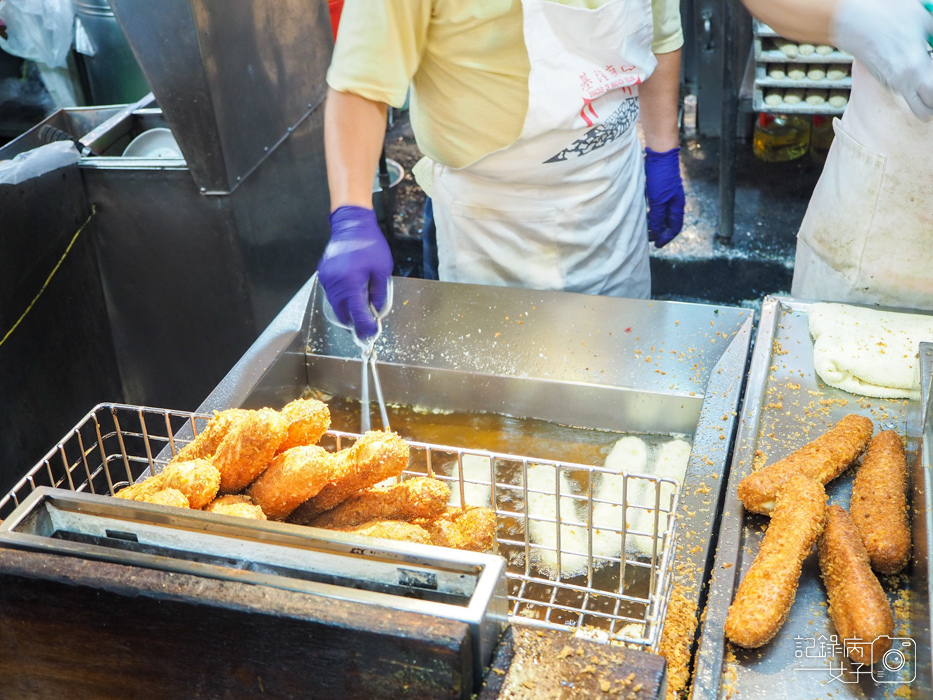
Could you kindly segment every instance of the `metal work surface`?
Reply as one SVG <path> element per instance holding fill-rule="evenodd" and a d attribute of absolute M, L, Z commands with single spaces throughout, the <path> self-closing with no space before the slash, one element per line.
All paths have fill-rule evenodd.
<path fill-rule="evenodd" d="M 794 605 L 776 638 L 759 649 L 747 650 L 729 644 L 723 636 L 723 625 L 737 585 L 752 564 L 768 522 L 765 516 L 746 514 L 736 495 L 736 484 L 758 464 L 769 464 L 819 436 L 849 412 L 871 417 L 876 431 L 891 428 L 907 438 L 908 459 L 915 462 L 921 430 L 920 401 L 878 399 L 850 394 L 827 386 L 815 375 L 807 315 L 812 303 L 793 299 L 768 297 L 764 301 L 732 463 L 701 641 L 697 656 L 692 697 L 701 700 L 716 698 L 750 699 L 771 698 L 889 698 L 902 686 L 910 689 L 915 697 L 928 697 L 931 691 L 928 641 L 924 647 L 920 642 L 929 639 L 929 617 L 917 617 L 917 610 L 927 611 L 927 590 L 918 585 L 917 569 L 926 562 L 926 538 L 915 537 L 913 564 L 903 574 L 881 580 L 895 612 L 895 637 L 914 640 L 921 657 L 912 652 L 903 669 L 893 675 L 885 665 L 876 663 L 874 670 L 851 663 L 842 650 L 827 612 L 826 596 L 815 555 L 805 560 Z M 852 469 L 826 486 L 830 501 L 848 508 L 853 474 Z M 929 491 L 925 490 L 922 468 L 913 467 L 913 512 L 930 512 Z M 909 595 L 910 619 L 905 608 Z"/>

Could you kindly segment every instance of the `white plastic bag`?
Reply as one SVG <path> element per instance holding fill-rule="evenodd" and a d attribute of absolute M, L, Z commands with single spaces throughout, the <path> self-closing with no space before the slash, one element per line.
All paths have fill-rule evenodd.
<path fill-rule="evenodd" d="M 0 160 L 0 186 L 7 185 L 17 185 L 25 181 L 55 170 L 77 163 L 79 159 L 79 154 L 72 142 L 60 141 L 38 147 L 20 154 L 9 160 Z"/>
<path fill-rule="evenodd" d="M 0 17 L 7 26 L 8 39 L 0 39 L 0 47 L 10 54 L 55 68 L 65 68 L 74 35 L 74 11 L 71 0 L 0 0 Z"/>

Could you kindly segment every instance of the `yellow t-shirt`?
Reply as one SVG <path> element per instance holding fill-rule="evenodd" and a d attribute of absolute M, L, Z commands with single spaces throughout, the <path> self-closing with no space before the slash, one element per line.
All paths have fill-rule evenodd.
<path fill-rule="evenodd" d="M 411 85 L 410 117 L 420 151 L 428 158 L 452 167 L 463 167 L 489 153 L 511 144 L 520 134 L 527 109 L 530 64 L 523 40 L 522 0 L 345 0 L 334 54 L 327 76 L 328 85 L 338 91 L 351 93 L 401 108 Z M 678 0 L 652 0 L 654 27 L 653 52 L 666 53 L 681 48 L 683 41 Z M 572 6 L 595 9 L 611 0 L 549 0 Z"/>

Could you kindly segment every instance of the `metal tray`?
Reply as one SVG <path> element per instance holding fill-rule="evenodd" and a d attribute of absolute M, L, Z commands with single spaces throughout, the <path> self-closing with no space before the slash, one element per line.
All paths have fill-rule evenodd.
<path fill-rule="evenodd" d="M 695 665 L 693 699 L 828 698 L 835 700 L 890 697 L 899 687 L 908 686 L 914 697 L 931 697 L 928 600 L 926 581 L 926 536 L 916 529 L 926 524 L 926 518 L 914 518 L 914 559 L 907 575 L 881 581 L 895 607 L 895 635 L 911 642 L 914 650 L 899 673 L 876 663 L 874 678 L 870 670 L 851 663 L 833 642 L 834 630 L 827 614 L 826 599 L 815 554 L 805 562 L 793 608 L 776 638 L 758 650 L 744 650 L 725 641 L 723 625 L 736 588 L 756 555 L 768 519 L 758 515 L 746 515 L 736 496 L 736 484 L 751 471 L 757 455 L 784 455 L 826 430 L 845 414 L 854 412 L 871 417 L 877 429 L 893 429 L 906 436 L 912 470 L 914 514 L 930 510 L 930 495 L 918 454 L 921 431 L 921 401 L 885 400 L 856 396 L 824 385 L 814 373 L 808 318 L 811 302 L 790 298 L 766 297 L 763 304 L 731 469 L 702 635 Z M 848 506 L 853 475 L 851 470 L 827 486 L 830 502 Z M 904 614 L 904 595 L 910 596 L 909 619 Z"/>

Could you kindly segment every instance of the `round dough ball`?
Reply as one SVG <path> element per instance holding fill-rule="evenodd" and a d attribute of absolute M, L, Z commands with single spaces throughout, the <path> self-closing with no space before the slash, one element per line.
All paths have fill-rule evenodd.
<path fill-rule="evenodd" d="M 815 46 L 811 44 L 806 43 L 802 43 L 798 45 L 798 51 L 799 55 L 803 56 L 807 56 L 815 54 Z"/>
<path fill-rule="evenodd" d="M 834 90 L 829 92 L 829 103 L 831 107 L 838 109 L 844 108 L 847 104 L 848 100 L 848 92 L 843 90 Z"/>
<path fill-rule="evenodd" d="M 823 56 L 832 54 L 835 50 L 833 46 L 827 45 L 816 45 L 815 50 L 816 54 Z"/>
<path fill-rule="evenodd" d="M 768 91 L 764 96 L 764 103 L 768 106 L 777 106 L 781 104 L 783 100 L 782 94 L 778 91 Z"/>
<path fill-rule="evenodd" d="M 842 80 L 849 76 L 849 67 L 846 65 L 834 65 L 827 66 L 826 75 L 827 80 L 834 81 Z"/>
<path fill-rule="evenodd" d="M 789 89 L 785 91 L 783 98 L 785 103 L 792 106 L 800 104 L 804 99 L 805 91 L 802 89 Z"/>
<path fill-rule="evenodd" d="M 795 58 L 798 54 L 798 47 L 796 43 L 791 42 L 779 37 L 774 40 L 777 47 L 783 54 L 789 58 Z"/>
<path fill-rule="evenodd" d="M 828 98 L 828 91 L 822 90 L 815 90 L 808 93 L 806 97 L 806 103 L 811 106 L 821 106 L 825 104 Z"/>
<path fill-rule="evenodd" d="M 769 78 L 776 80 L 781 80 L 785 79 L 786 75 L 784 68 L 782 64 L 772 64 L 767 66 L 767 74 Z"/>
<path fill-rule="evenodd" d="M 806 77 L 806 69 L 802 66 L 795 66 L 788 69 L 787 74 L 788 79 L 796 81 L 804 80 Z"/>
<path fill-rule="evenodd" d="M 807 78 L 814 81 L 820 81 L 826 79 L 826 71 L 822 66 L 817 64 L 809 66 L 807 72 Z"/>

